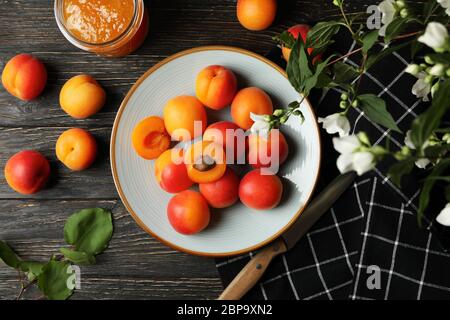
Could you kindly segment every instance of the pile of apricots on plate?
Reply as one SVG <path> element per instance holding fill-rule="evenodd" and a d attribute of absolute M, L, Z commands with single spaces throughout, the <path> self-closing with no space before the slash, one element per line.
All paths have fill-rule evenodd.
<path fill-rule="evenodd" d="M 276 161 L 276 168 L 286 160 L 289 150 L 285 137 L 279 130 L 273 130 L 264 136 L 258 133 L 248 133 L 254 122 L 250 115 L 269 115 L 273 113 L 273 106 L 270 96 L 258 87 L 247 87 L 239 90 L 235 74 L 224 66 L 212 65 L 200 71 L 196 80 L 196 96 L 180 96 L 172 98 L 165 104 L 162 117 L 153 115 L 141 120 L 135 127 L 132 133 L 132 144 L 137 154 L 146 160 L 155 160 L 155 180 L 164 191 L 175 194 L 168 203 L 167 214 L 169 222 L 177 232 L 187 235 L 198 233 L 208 226 L 210 219 L 210 208 L 225 208 L 233 205 L 240 199 L 247 207 L 258 210 L 270 210 L 279 204 L 284 189 L 279 177 L 271 169 Z M 208 125 L 206 109 L 220 110 L 230 107 L 232 121 L 220 121 Z M 231 167 L 237 164 L 248 164 L 253 168 L 240 179 Z M 190 189 L 194 184 L 198 184 L 198 192 Z"/>
<path fill-rule="evenodd" d="M 8 61 L 2 73 L 2 84 L 9 93 L 18 98 L 27 101 L 31 100 L 39 96 L 45 88 L 47 80 L 47 72 L 43 63 L 34 56 L 27 54 L 19 54 Z M 14 190 L 22 194 L 33 194 L 44 188 L 50 176 L 50 163 L 40 152 L 32 150 L 24 150 L 15 154 L 7 161 L 4 172 L 7 183 Z M 70 79 L 65 83 L 60 92 L 60 106 L 69 115 L 77 119 L 83 119 L 91 116 L 99 111 L 104 105 L 106 98 L 106 93 L 96 80 L 87 75 L 78 75 Z M 72 128 L 62 133 L 56 141 L 55 151 L 57 158 L 68 168 L 75 171 L 81 171 L 91 166 L 95 160 L 97 153 L 97 143 L 92 134 L 82 128 Z"/>

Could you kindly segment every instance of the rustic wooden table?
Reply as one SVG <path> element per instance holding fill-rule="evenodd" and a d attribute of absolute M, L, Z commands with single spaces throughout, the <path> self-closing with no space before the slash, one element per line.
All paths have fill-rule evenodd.
<path fill-rule="evenodd" d="M 73 212 L 86 207 L 104 207 L 113 211 L 115 230 L 109 249 L 98 258 L 98 264 L 81 268 L 81 290 L 77 290 L 72 299 L 212 299 L 217 297 L 222 288 L 213 259 L 196 257 L 174 251 L 162 244 L 141 230 L 127 212 L 118 197 L 111 174 L 109 158 L 109 142 L 112 125 L 120 103 L 131 86 L 146 70 L 165 57 L 182 50 L 198 46 L 218 44 L 241 47 L 263 55 L 275 44 L 270 38 L 296 23 L 313 23 L 318 20 L 336 17 L 338 13 L 331 0 L 277 1 L 283 6 L 276 23 L 265 32 L 250 32 L 241 27 L 235 16 L 236 0 L 154 0 L 148 3 L 150 10 L 150 34 L 142 48 L 127 57 L 120 59 L 106 59 L 79 50 L 70 44 L 59 31 L 53 15 L 53 0 L 0 0 L 0 70 L 13 55 L 24 52 L 34 54 L 43 60 L 49 71 L 48 85 L 42 96 L 31 102 L 23 102 L 11 96 L 1 87 L 0 96 L 0 239 L 5 240 L 25 259 L 46 260 L 63 242 L 63 226 L 66 219 Z M 36 149 L 50 159 L 53 170 L 52 179 L 47 189 L 33 196 L 25 197 L 12 191 L 7 185 L 3 175 L 3 167 L 10 156 L 23 149 Z M 66 115 L 58 105 L 59 90 L 66 80 L 80 73 L 92 74 L 104 87 L 108 95 L 107 104 L 100 113 L 87 120 L 77 121 Z M 99 157 L 93 167 L 83 172 L 71 172 L 55 159 L 54 146 L 58 135 L 70 127 L 88 128 L 100 143 Z M 14 299 L 20 289 L 16 272 L 0 264 L 0 299 Z M 362 11 L 367 4 L 364 0 L 348 1 L 348 9 L 352 12 Z M 33 290 L 24 297 L 33 299 L 40 295 Z"/>

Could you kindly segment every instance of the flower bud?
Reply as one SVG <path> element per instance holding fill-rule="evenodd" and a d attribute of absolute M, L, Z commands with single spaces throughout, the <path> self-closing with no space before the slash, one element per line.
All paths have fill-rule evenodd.
<path fill-rule="evenodd" d="M 343 93 L 341 96 L 341 100 L 343 101 L 347 101 L 349 97 L 347 93 Z"/>
<path fill-rule="evenodd" d="M 410 74 L 416 76 L 421 70 L 420 66 L 416 64 L 412 64 L 408 66 L 405 70 L 405 72 Z"/>
<path fill-rule="evenodd" d="M 367 146 L 371 146 L 370 141 L 367 134 L 363 131 L 358 133 L 358 138 L 361 143 Z"/>
<path fill-rule="evenodd" d="M 274 116 L 278 117 L 284 114 L 284 110 L 280 109 L 276 109 L 273 113 Z"/>
<path fill-rule="evenodd" d="M 443 76 L 445 71 L 445 66 L 442 64 L 436 64 L 430 69 L 429 74 L 438 77 Z"/>
<path fill-rule="evenodd" d="M 406 4 L 405 3 L 403 0 L 399 0 L 395 2 L 395 3 L 397 7 L 397 8 L 401 9 L 404 8 Z"/>
<path fill-rule="evenodd" d="M 434 99 L 434 96 L 439 89 L 440 87 L 440 82 L 436 82 L 432 87 L 431 90 L 431 94 Z"/>
<path fill-rule="evenodd" d="M 340 106 L 341 109 L 346 109 L 348 106 L 348 102 L 346 101 L 341 101 L 339 106 Z"/>
<path fill-rule="evenodd" d="M 409 14 L 409 11 L 405 8 L 404 8 L 400 10 L 400 15 L 402 18 L 406 18 Z"/>
<path fill-rule="evenodd" d="M 434 64 L 434 62 L 431 57 L 427 55 L 424 59 L 426 63 L 432 65 L 430 64 Z"/>
<path fill-rule="evenodd" d="M 287 116 L 282 116 L 280 119 L 280 123 L 283 124 L 287 122 L 288 118 Z"/>
<path fill-rule="evenodd" d="M 352 103 L 352 107 L 356 108 L 357 106 L 358 108 L 359 102 L 356 98 Z"/>
<path fill-rule="evenodd" d="M 432 75 L 428 75 L 424 78 L 424 82 L 427 84 L 431 84 L 433 81 L 434 77 Z"/>
<path fill-rule="evenodd" d="M 450 144 L 450 133 L 447 133 L 443 136 L 442 141 L 445 142 L 446 144 Z"/>

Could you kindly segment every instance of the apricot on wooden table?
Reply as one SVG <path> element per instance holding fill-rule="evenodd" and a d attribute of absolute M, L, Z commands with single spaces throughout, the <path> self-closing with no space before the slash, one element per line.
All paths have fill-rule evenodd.
<path fill-rule="evenodd" d="M 184 158 L 185 163 L 187 167 L 188 174 L 191 180 L 197 183 L 206 183 L 216 181 L 223 176 L 227 168 L 226 161 L 226 157 L 222 145 L 209 141 L 203 140 L 192 144 L 186 152 Z"/>
<path fill-rule="evenodd" d="M 200 192 L 205 198 L 210 206 L 217 208 L 225 208 L 233 205 L 239 198 L 239 178 L 236 174 L 231 168 L 227 168 L 225 174 L 218 180 L 213 182 L 207 183 L 203 183 L 199 184 L 199 188 Z"/>
<path fill-rule="evenodd" d="M 238 92 L 234 99 L 232 103 L 231 110 L 231 115 L 235 123 L 240 127 L 245 130 L 250 129 L 254 122 L 250 117 L 250 113 L 261 115 L 268 115 L 273 113 L 273 105 L 271 99 L 267 93 L 260 89 L 256 87 L 249 87 L 243 89 Z"/>
<path fill-rule="evenodd" d="M 95 160 L 97 153 L 97 144 L 95 138 L 86 130 L 78 128 L 74 128 L 67 130 L 60 135 L 56 143 L 56 156 L 65 166 L 72 170 L 77 171 L 85 170 L 92 165 Z"/>
<path fill-rule="evenodd" d="M 61 90 L 59 99 L 61 108 L 68 114 L 74 118 L 79 119 L 85 119 L 97 113 L 103 106 L 106 100 L 106 94 L 104 90 L 95 79 L 88 75 L 82 74 L 73 77 L 66 82 Z"/>
<path fill-rule="evenodd" d="M 19 54 L 8 61 L 2 73 L 2 81 L 3 85 L 8 92 L 19 99 L 26 100 L 31 100 L 39 96 L 46 86 L 47 80 L 47 72 L 45 66 L 40 60 L 33 56 L 28 54 Z"/>
<path fill-rule="evenodd" d="M 10 158 L 7 162 L 4 170 L 4 174 L 7 182 L 10 187 L 17 192 L 23 194 L 33 194 L 41 190 L 47 183 L 50 173 L 50 165 L 47 159 L 39 152 L 31 150 L 26 150 L 17 153 Z"/>
<path fill-rule="evenodd" d="M 241 180 L 239 188 L 239 198 L 247 207 L 259 210 L 268 210 L 277 206 L 280 202 L 283 190 L 283 186 L 281 181 L 278 176 L 270 174 L 262 174 L 261 169 L 256 169 L 246 174 Z"/>
<path fill-rule="evenodd" d="M 196 97 L 190 96 L 178 96 L 168 101 L 164 108 L 163 116 L 166 129 L 173 139 L 177 141 L 188 141 L 202 135 L 207 125 L 207 117 L 205 109 L 203 105 Z"/>
<path fill-rule="evenodd" d="M 132 143 L 134 148 L 138 155 L 148 160 L 155 159 L 170 147 L 170 137 L 165 128 L 164 122 L 162 118 L 155 116 L 150 116 L 139 122 L 134 129 L 132 135 Z"/>
<path fill-rule="evenodd" d="M 155 176 L 157 181 L 162 189 L 170 193 L 177 193 L 187 189 L 193 185 L 193 181 L 189 178 L 183 156 L 183 149 L 179 148 L 174 148 L 165 151 L 159 156 L 155 162 Z"/>
<path fill-rule="evenodd" d="M 198 75 L 196 81 L 196 97 L 206 106 L 215 110 L 220 110 L 231 104 L 237 90 L 237 81 L 236 77 L 232 71 L 222 66 L 216 65 L 205 67 Z"/>
<path fill-rule="evenodd" d="M 207 203 L 204 197 L 198 192 L 190 190 L 186 190 L 174 196 L 169 202 L 167 209 L 167 215 L 170 223 L 175 230 L 181 234 L 190 235 L 200 232 L 207 227 L 210 221 L 210 211 Z"/>
<path fill-rule="evenodd" d="M 250 30 L 257 31 L 263 30 L 267 28 L 272 24 L 275 19 L 277 10 L 277 0 L 238 0 L 237 5 L 237 16 L 239 21 L 241 25 Z"/>

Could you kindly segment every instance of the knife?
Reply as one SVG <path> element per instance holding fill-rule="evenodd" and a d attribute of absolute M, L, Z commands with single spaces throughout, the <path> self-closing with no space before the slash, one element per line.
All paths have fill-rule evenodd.
<path fill-rule="evenodd" d="M 350 172 L 339 176 L 334 180 L 314 199 L 300 215 L 296 222 L 279 238 L 258 252 L 247 264 L 233 280 L 218 298 L 220 300 L 237 300 L 241 298 L 259 281 L 274 257 L 291 249 L 335 202 L 352 183 L 356 176 L 356 172 Z"/>

